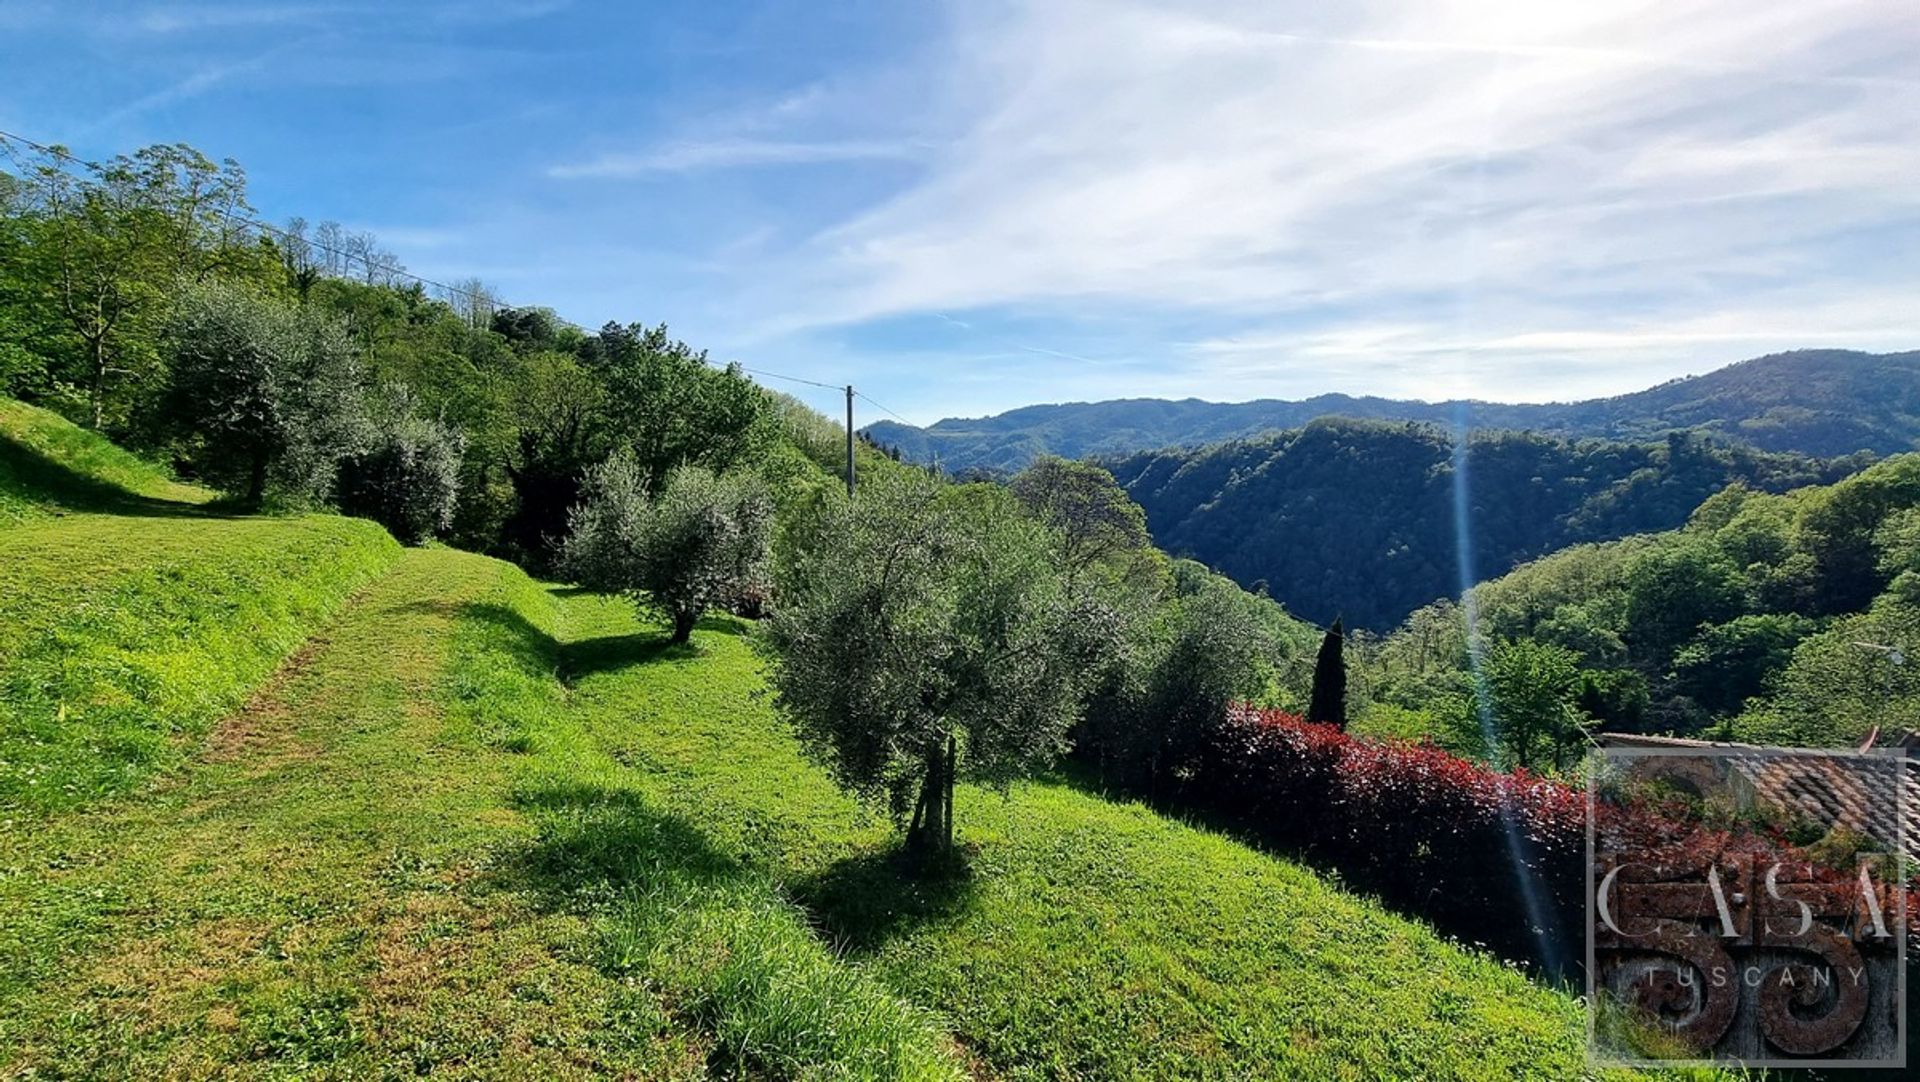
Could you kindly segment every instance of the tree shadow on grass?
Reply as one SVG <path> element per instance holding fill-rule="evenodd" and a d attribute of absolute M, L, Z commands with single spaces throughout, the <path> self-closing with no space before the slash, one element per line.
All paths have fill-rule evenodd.
<path fill-rule="evenodd" d="M 652 630 L 563 643 L 512 606 L 491 602 L 467 602 L 444 599 L 418 599 L 392 604 L 382 611 L 391 615 L 418 614 L 449 616 L 488 623 L 505 632 L 517 656 L 541 669 L 557 673 L 561 680 L 571 685 L 583 677 L 649 663 L 695 661 L 702 657 L 698 642 L 672 644 L 666 632 Z M 699 629 L 741 634 L 723 618 L 710 618 L 697 625 Z"/>
<path fill-rule="evenodd" d="M 46 501 L 55 507 L 76 512 L 94 512 L 136 517 L 234 517 L 242 513 L 229 504 L 198 504 L 138 495 L 116 485 L 78 471 L 28 445 L 0 435 L 0 481 L 33 499 Z"/>
<path fill-rule="evenodd" d="M 537 669 L 551 672 L 557 668 L 564 647 L 551 633 L 529 621 L 524 614 L 510 606 L 494 602 L 477 602 L 440 598 L 424 598 L 393 603 L 380 610 L 384 616 L 427 615 L 447 617 L 487 624 L 502 632 L 511 645 L 507 648 L 519 659 Z"/>
<path fill-rule="evenodd" d="M 931 864 L 896 845 L 845 858 L 823 871 L 792 886 L 793 898 L 811 914 L 822 930 L 839 949 L 851 954 L 870 953 L 895 938 L 956 917 L 968 910 L 977 891 L 978 882 L 964 851 Z"/>
<path fill-rule="evenodd" d="M 557 781 L 519 792 L 514 800 L 542 823 L 541 838 L 505 865 L 500 874 L 513 886 L 529 889 L 551 907 L 566 908 L 612 896 L 628 889 L 645 889 L 670 880 L 678 883 L 721 884 L 739 880 L 746 872 L 739 862 L 715 848 L 701 831 L 679 817 L 656 809 L 632 791 L 579 782 Z"/>
<path fill-rule="evenodd" d="M 566 644 L 561 648 L 559 669 L 562 680 L 570 684 L 592 675 L 622 670 L 634 666 L 659 662 L 676 662 L 698 659 L 701 655 L 695 643 L 672 643 L 665 632 L 649 631 L 584 640 Z"/>
<path fill-rule="evenodd" d="M 666 631 L 650 630 L 568 643 L 561 647 L 559 669 L 563 680 L 571 684 L 585 677 L 601 673 L 618 671 L 636 665 L 663 662 L 676 663 L 694 661 L 703 657 L 698 638 L 688 643 L 672 643 Z M 696 631 L 741 636 L 746 631 L 738 622 L 726 617 L 708 615 L 696 624 Z"/>

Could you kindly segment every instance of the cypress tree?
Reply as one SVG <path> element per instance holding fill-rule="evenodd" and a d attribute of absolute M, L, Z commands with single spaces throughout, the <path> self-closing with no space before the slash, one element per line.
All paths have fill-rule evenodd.
<path fill-rule="evenodd" d="M 1346 676 L 1343 654 L 1343 629 L 1341 620 L 1337 618 L 1326 633 L 1320 646 L 1315 667 L 1307 721 L 1332 724 L 1344 730 L 1346 723 Z"/>

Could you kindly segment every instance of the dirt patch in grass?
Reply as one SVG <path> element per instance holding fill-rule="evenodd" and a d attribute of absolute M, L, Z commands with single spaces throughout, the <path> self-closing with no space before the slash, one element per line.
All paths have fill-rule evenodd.
<path fill-rule="evenodd" d="M 183 1018 L 212 1014 L 204 1005 L 213 997 L 212 986 L 231 979 L 235 971 L 257 960 L 275 931 L 272 920 L 227 918 L 195 923 L 117 945 L 112 954 L 95 960 L 83 982 L 101 999 L 118 1006 L 116 1013 L 142 1034 L 179 1026 Z"/>
<path fill-rule="evenodd" d="M 310 671 L 314 659 L 331 644 L 329 638 L 322 632 L 311 638 L 291 655 L 260 689 L 255 692 L 241 708 L 220 721 L 209 734 L 201 759 L 212 763 L 230 762 L 245 758 L 258 758 L 263 752 L 287 750 L 292 742 L 292 712 L 288 704 L 287 694 L 292 685 Z M 318 748 L 307 747 L 306 757 L 318 754 Z M 358 598 L 348 601 L 350 609 Z"/>

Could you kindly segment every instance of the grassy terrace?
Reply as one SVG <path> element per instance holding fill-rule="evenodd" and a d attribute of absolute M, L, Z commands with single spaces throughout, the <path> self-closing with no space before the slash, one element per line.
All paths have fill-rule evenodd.
<path fill-rule="evenodd" d="M 620 604 L 534 583 L 508 564 L 440 548 L 404 552 L 368 525 L 334 517 L 224 518 L 101 480 L 117 496 L 80 511 L 42 488 L 29 515 L 0 530 L 0 759 L 0 1078 L 317 1077 L 1036 1077 L 1565 1078 L 1582 1076 L 1579 1005 L 1290 865 L 1208 833 L 1055 783 L 959 794 L 969 873 L 934 883 L 903 879 L 892 865 L 890 825 L 849 801 L 809 764 L 771 710 L 745 624 L 712 618 L 681 648 Z M 84 442 L 37 458 L 98 478 Z"/>
<path fill-rule="evenodd" d="M 179 763 L 196 738 L 278 668 L 351 594 L 390 566 L 401 550 L 384 531 L 369 523 L 326 514 L 279 518 L 224 516 L 205 506 L 206 491 L 168 481 L 157 468 L 46 412 L 0 398 L 0 819 L 76 807 L 138 786 L 155 771 Z"/>
<path fill-rule="evenodd" d="M 0 526 L 52 515 L 66 508 L 174 514 L 212 499 L 207 490 L 176 482 L 156 466 L 46 410 L 0 396 Z"/>
<path fill-rule="evenodd" d="M 834 1063 L 853 1077 L 1049 1076 L 1572 1077 L 1580 1073 L 1577 1005 L 1271 858 L 1134 808 L 1046 784 L 962 797 L 964 833 L 977 847 L 970 878 L 939 888 L 903 888 L 885 859 L 888 832 L 804 764 L 760 697 L 756 660 L 733 624 L 710 622 L 689 650 L 665 650 L 621 608 L 590 598 L 545 593 L 502 564 L 449 551 L 410 552 L 259 697 L 216 729 L 194 765 L 140 798 L 62 817 L 0 846 L 0 1043 L 11 1071 L 139 1077 L 290 1071 L 348 1078 L 392 1067 L 503 1075 L 698 1077 L 711 1072 L 809 1076 Z"/>

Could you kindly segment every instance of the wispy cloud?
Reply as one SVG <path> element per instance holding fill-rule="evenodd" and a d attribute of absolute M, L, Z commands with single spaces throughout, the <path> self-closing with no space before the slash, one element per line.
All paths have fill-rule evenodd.
<path fill-rule="evenodd" d="M 1511 2 L 1333 5 L 1037 0 L 960 8 L 945 61 L 929 77 L 956 97 L 945 112 L 969 118 L 909 186 L 790 254 L 783 310 L 767 314 L 770 333 L 908 314 L 993 309 L 1056 314 L 1066 327 L 1110 313 L 1165 312 L 1182 324 L 1259 322 L 1297 346 L 1349 323 L 1352 314 L 1452 344 L 1447 350 L 1403 350 L 1404 340 L 1359 343 L 1403 359 L 1488 349 L 1507 361 L 1478 371 L 1491 394 L 1520 385 L 1525 359 L 1624 368 L 1624 357 L 1679 359 L 1716 346 L 1725 361 L 1778 342 L 1884 342 L 1915 331 L 1900 299 L 1920 290 L 1920 269 L 1892 256 L 1920 227 L 1920 84 L 1908 60 L 1920 49 L 1920 24 L 1887 7 L 1831 0 L 1758 3 L 1669 0 L 1574 6 Z M 1842 325 L 1773 305 L 1818 303 L 1851 292 L 1877 302 Z M 1184 353 L 1195 364 L 1252 358 L 1303 364 L 1306 352 L 1216 348 Z M 1768 316 L 1756 325 L 1686 330 L 1719 314 Z"/>
<path fill-rule="evenodd" d="M 286 52 L 289 46 L 280 46 L 238 61 L 209 64 L 200 67 L 179 80 L 110 111 L 82 130 L 81 134 L 108 129 L 144 114 L 194 98 L 211 91 L 237 77 L 263 69 L 277 56 Z"/>
<path fill-rule="evenodd" d="M 171 4 L 140 11 L 124 21 L 103 19 L 101 25 L 128 28 L 151 34 L 192 34 L 224 30 L 269 27 L 320 21 L 343 11 L 338 5 L 237 3 L 217 5 L 195 4 Z"/>
<path fill-rule="evenodd" d="M 722 139 L 713 141 L 676 143 L 636 154 L 610 154 L 577 163 L 555 165 L 547 170 L 549 176 L 560 179 L 604 179 L 637 177 L 653 174 L 764 166 L 876 160 L 909 160 L 924 154 L 926 146 L 903 142 L 856 140 L 800 142 L 754 139 Z"/>

